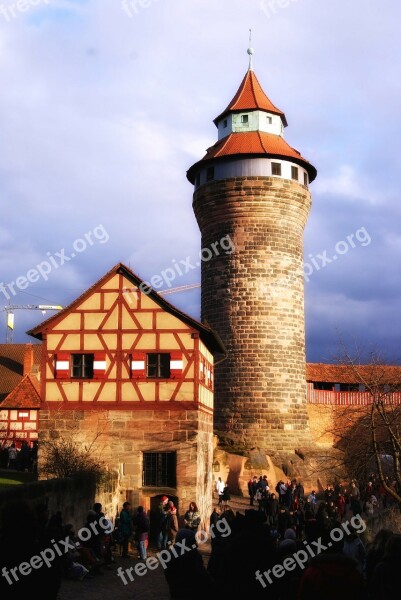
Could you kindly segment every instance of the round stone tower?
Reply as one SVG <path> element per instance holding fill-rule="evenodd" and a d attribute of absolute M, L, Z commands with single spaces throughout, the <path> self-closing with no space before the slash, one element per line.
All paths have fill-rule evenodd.
<path fill-rule="evenodd" d="M 283 139 L 284 129 L 287 125 L 285 114 L 271 103 L 261 87 L 250 62 L 250 66 L 235 96 L 228 106 L 214 121 L 218 131 L 218 142 L 207 150 L 206 155 L 189 169 L 187 177 L 194 186 L 193 207 L 202 236 L 202 249 L 211 249 L 213 257 L 202 263 L 202 318 L 217 331 L 228 349 L 228 356 L 215 369 L 215 429 L 217 433 L 230 434 L 247 449 L 257 445 L 272 454 L 286 454 L 310 444 L 306 399 L 304 307 L 303 235 L 311 204 L 309 185 L 316 177 L 316 169 Z"/>

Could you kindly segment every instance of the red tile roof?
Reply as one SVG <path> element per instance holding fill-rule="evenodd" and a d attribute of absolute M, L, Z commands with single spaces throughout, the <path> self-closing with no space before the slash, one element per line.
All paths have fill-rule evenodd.
<path fill-rule="evenodd" d="M 299 152 L 291 147 L 281 136 L 258 131 L 254 131 L 243 133 L 232 133 L 228 136 L 218 141 L 215 145 L 208 149 L 206 154 L 203 160 L 237 154 L 268 154 L 281 155 L 304 160 Z"/>
<path fill-rule="evenodd" d="M 256 110 L 257 109 L 267 111 L 279 115 L 282 119 L 285 126 L 287 125 L 285 114 L 272 103 L 263 90 L 255 74 L 252 70 L 248 70 L 235 96 L 225 110 L 214 120 L 215 124 L 230 111 Z"/>
<path fill-rule="evenodd" d="M 286 159 L 290 159 L 300 164 L 308 171 L 310 180 L 313 181 L 316 177 L 317 172 L 314 166 L 310 163 L 295 149 L 290 146 L 281 136 L 259 131 L 252 131 L 250 132 L 242 132 L 232 133 L 219 141 L 208 149 L 205 156 L 188 170 L 187 176 L 190 181 L 194 183 L 195 174 L 203 161 L 209 161 L 213 159 L 226 157 L 230 156 L 247 155 L 266 157 L 274 157 Z"/>
<path fill-rule="evenodd" d="M 0 403 L 19 383 L 23 377 L 24 356 L 26 344 L 0 344 Z M 41 350 L 41 344 L 33 344 L 34 365 L 40 366 Z"/>
<path fill-rule="evenodd" d="M 371 382 L 377 379 L 377 383 L 382 380 L 382 384 L 401 384 L 401 366 L 383 365 L 359 365 L 354 368 L 348 365 L 316 363 L 308 363 L 306 366 L 306 375 L 307 381 L 312 382 L 349 383 L 362 383 L 362 377 Z"/>
<path fill-rule="evenodd" d="M 0 405 L 0 408 L 5 409 L 19 409 L 23 408 L 28 409 L 40 408 L 40 384 L 35 375 L 26 375 L 14 389 L 3 401 Z"/>

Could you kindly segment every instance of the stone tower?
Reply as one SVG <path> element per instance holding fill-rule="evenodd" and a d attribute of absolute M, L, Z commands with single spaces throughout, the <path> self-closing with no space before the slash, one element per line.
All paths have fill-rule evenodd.
<path fill-rule="evenodd" d="M 249 69 L 232 101 L 214 121 L 218 131 L 218 141 L 208 149 L 206 155 L 189 169 L 187 177 L 194 186 L 193 207 L 202 236 L 202 248 L 219 248 L 218 242 L 228 234 L 235 249 L 223 251 L 202 264 L 202 318 L 218 332 L 228 351 L 228 356 L 215 368 L 215 431 L 233 436 L 244 448 L 259 447 L 274 455 L 284 455 L 310 444 L 306 399 L 303 254 L 303 235 L 311 204 L 309 185 L 316 177 L 316 169 L 284 140 L 284 129 L 287 125 L 285 114 L 274 105 L 265 94 L 253 70 L 252 59 L 253 50 L 249 48 L 250 60 Z"/>

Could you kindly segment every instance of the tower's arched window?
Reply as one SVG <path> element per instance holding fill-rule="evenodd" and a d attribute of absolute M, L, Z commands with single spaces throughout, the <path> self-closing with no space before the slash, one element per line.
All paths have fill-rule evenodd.
<path fill-rule="evenodd" d="M 241 122 L 243 125 L 247 125 L 249 122 L 249 115 L 245 114 L 246 115 L 241 115 Z"/>

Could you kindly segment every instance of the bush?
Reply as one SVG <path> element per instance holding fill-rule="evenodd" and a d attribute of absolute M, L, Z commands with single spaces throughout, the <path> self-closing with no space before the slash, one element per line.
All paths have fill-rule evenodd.
<path fill-rule="evenodd" d="M 105 473 L 105 468 L 103 463 L 94 457 L 89 449 L 69 440 L 58 439 L 58 440 L 46 442 L 41 448 L 42 458 L 40 465 L 40 469 L 41 473 L 48 477 L 59 478 L 92 479 L 98 484 Z"/>

